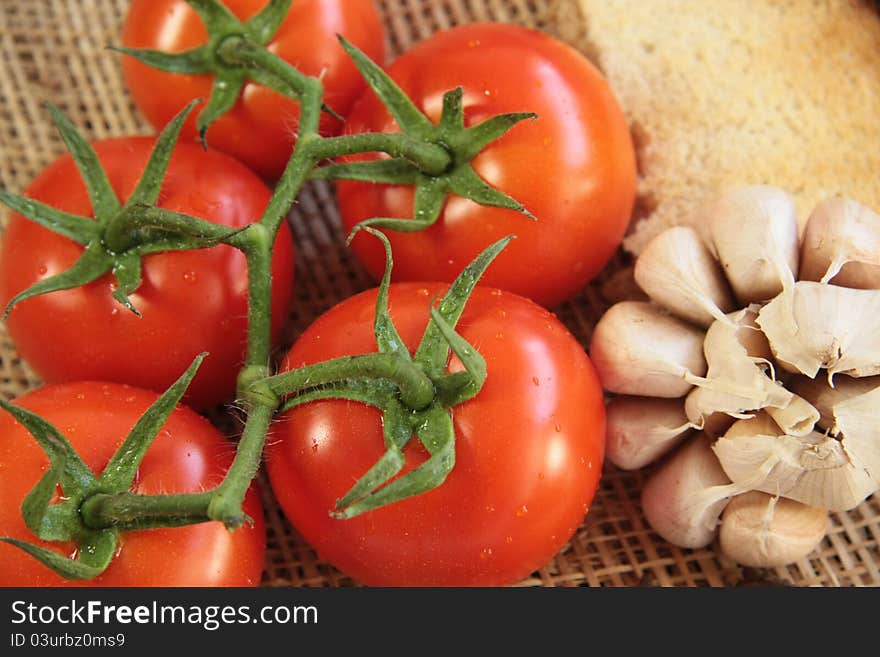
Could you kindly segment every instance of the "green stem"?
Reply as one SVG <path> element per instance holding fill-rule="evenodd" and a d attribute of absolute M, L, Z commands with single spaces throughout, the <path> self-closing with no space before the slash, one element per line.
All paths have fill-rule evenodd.
<path fill-rule="evenodd" d="M 271 345 L 271 271 L 274 234 L 270 234 L 264 225 L 256 222 L 231 239 L 230 243 L 243 251 L 246 257 L 248 276 L 248 325 L 245 367 L 258 366 L 265 369 L 269 365 Z"/>
<path fill-rule="evenodd" d="M 208 509 L 212 496 L 212 491 L 201 493 L 158 495 L 145 495 L 127 492 L 113 494 L 99 493 L 87 498 L 80 507 L 80 516 L 87 527 L 97 530 L 111 528 L 123 530 L 187 525 L 210 521 Z"/>
<path fill-rule="evenodd" d="M 254 404 L 249 409 L 246 424 L 237 448 L 236 455 L 223 481 L 212 493 L 206 514 L 212 519 L 221 521 L 229 528 L 237 527 L 247 520 L 242 508 L 245 495 L 259 467 L 267 434 L 275 409 L 264 404 Z"/>
<path fill-rule="evenodd" d="M 289 87 L 297 95 L 304 96 L 313 79 L 305 75 L 279 57 L 270 52 L 260 45 L 252 42 L 240 35 L 231 35 L 222 40 L 215 50 L 217 57 L 226 65 L 233 68 L 257 68 L 277 78 Z"/>
<path fill-rule="evenodd" d="M 106 247 L 113 253 L 122 253 L 136 244 L 140 235 L 152 229 L 173 234 L 182 235 L 220 242 L 230 237 L 234 230 L 226 226 L 155 206 L 137 205 L 133 207 L 127 207 L 115 216 L 108 222 L 103 238 Z"/>
<path fill-rule="evenodd" d="M 265 379 L 259 383 L 278 396 L 288 395 L 297 391 L 339 381 L 368 378 L 388 380 L 393 382 L 399 387 L 401 403 L 413 410 L 420 410 L 426 407 L 433 401 L 435 393 L 434 386 L 430 378 L 417 366 L 410 361 L 395 354 L 373 353 L 369 354 L 336 358 L 316 364 L 302 367 Z"/>
<path fill-rule="evenodd" d="M 382 152 L 396 158 L 403 158 L 413 163 L 419 170 L 428 175 L 439 175 L 444 173 L 453 165 L 453 159 L 449 151 L 440 144 L 416 140 L 402 133 L 364 133 L 324 138 L 312 146 L 312 153 L 316 156 L 318 161 L 351 154 L 371 152 Z"/>
<path fill-rule="evenodd" d="M 323 87 L 319 80 L 311 78 L 303 93 L 300 104 L 300 121 L 295 150 L 275 188 L 273 195 L 260 220 L 273 237 L 286 218 L 307 176 L 318 161 L 311 153 L 311 145 L 321 142 L 318 133 L 320 115 L 321 98 L 323 94 Z"/>
<path fill-rule="evenodd" d="M 258 394 L 249 394 L 252 382 L 268 373 L 271 345 L 271 272 L 272 250 L 276 234 L 287 216 L 308 174 L 316 163 L 307 146 L 311 140 L 317 140 L 323 92 L 320 80 L 303 76 L 294 70 L 300 96 L 300 119 L 295 150 L 286 167 L 260 220 L 228 241 L 243 251 L 247 257 L 249 294 L 247 351 L 245 365 L 239 373 L 239 391 L 248 403 L 248 416 L 233 462 L 222 483 L 214 490 L 207 515 L 233 529 L 247 520 L 242 511 L 244 496 L 259 467 L 269 426 L 277 407 L 277 400 Z M 263 53 L 258 49 L 252 52 L 256 61 L 264 61 Z M 271 66 L 277 65 L 272 58 Z"/>

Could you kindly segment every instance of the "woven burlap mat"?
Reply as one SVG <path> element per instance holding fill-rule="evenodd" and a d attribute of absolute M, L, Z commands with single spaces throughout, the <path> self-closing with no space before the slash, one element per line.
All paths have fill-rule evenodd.
<path fill-rule="evenodd" d="M 19 193 L 38 171 L 64 150 L 42 104 L 50 99 L 92 138 L 151 132 L 124 89 L 118 57 L 105 50 L 105 45 L 116 43 L 127 0 L 0 0 L 0 187 Z M 520 584 L 546 586 L 730 586 L 735 585 L 880 586 L 880 501 L 873 497 L 848 514 L 833 514 L 830 533 L 808 559 L 771 571 L 744 570 L 720 557 L 715 546 L 700 550 L 682 550 L 669 545 L 650 530 L 639 509 L 639 492 L 646 472 L 626 473 L 607 464 L 601 487 L 584 524 L 553 560 Z M 292 218 L 298 249 L 296 296 L 289 337 L 293 338 L 320 313 L 342 299 L 373 284 L 345 248 L 334 204 L 332 187 L 318 183 L 306 189 Z M 576 3 L 559 0 L 565 6 L 552 8 L 552 0 L 378 0 L 387 27 L 389 51 L 394 55 L 436 30 L 475 20 L 509 21 L 556 32 L 555 15 L 576 21 Z M 350 586 L 356 583 L 318 558 L 287 523 L 264 484 L 269 536 L 264 585 Z M 594 323 L 606 305 L 600 280 L 557 311 L 562 320 L 585 346 Z M 40 383 L 17 355 L 4 330 L 0 328 L 0 394 L 9 399 Z M 621 266 L 622 256 L 611 263 L 601 278 L 606 281 Z M 568 24 L 566 34 L 576 34 Z"/>

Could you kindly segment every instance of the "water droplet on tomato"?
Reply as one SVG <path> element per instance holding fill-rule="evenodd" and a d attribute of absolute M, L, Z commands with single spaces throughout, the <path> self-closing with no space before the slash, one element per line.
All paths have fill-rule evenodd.
<path fill-rule="evenodd" d="M 528 512 L 528 509 L 526 505 L 522 505 L 517 509 L 515 513 L 516 517 L 521 517 L 525 516 Z"/>
<path fill-rule="evenodd" d="M 119 314 L 119 310 L 118 307 L 114 306 L 111 310 L 110 312 L 111 316 L 116 316 Z"/>
<path fill-rule="evenodd" d="M 560 424 L 558 423 L 557 422 L 554 426 L 554 429 L 557 433 L 562 431 L 562 428 Z"/>
<path fill-rule="evenodd" d="M 507 315 L 506 311 L 502 309 L 498 311 L 497 315 L 499 319 L 505 319 Z"/>
<path fill-rule="evenodd" d="M 417 295 L 420 296 L 425 297 L 429 296 L 429 290 L 425 288 L 421 288 L 417 290 Z"/>
<path fill-rule="evenodd" d="M 78 393 L 75 397 L 79 400 L 84 400 L 86 397 L 87 396 L 83 393 Z"/>
<path fill-rule="evenodd" d="M 491 505 L 487 505 L 485 508 L 486 512 L 491 513 L 492 513 L 495 511 L 495 507 Z"/>
<path fill-rule="evenodd" d="M 505 541 L 507 544 L 511 544 L 513 541 L 513 537 L 511 536 L 507 536 L 505 537 Z"/>
<path fill-rule="evenodd" d="M 490 292 L 491 295 L 500 297 L 503 294 L 502 290 L 496 289 L 492 289 Z"/>
<path fill-rule="evenodd" d="M 44 265 L 40 265 L 38 269 L 38 272 L 40 276 L 47 274 L 48 270 L 48 268 Z"/>
<path fill-rule="evenodd" d="M 500 332 L 495 334 L 495 338 L 499 340 L 503 339 L 504 338 L 504 334 Z"/>
<path fill-rule="evenodd" d="M 538 377 L 532 377 L 532 382 L 535 386 L 539 386 L 540 385 L 540 381 Z"/>
<path fill-rule="evenodd" d="M 484 559 L 490 558 L 492 554 L 492 550 L 490 547 L 486 547 L 481 550 L 480 555 L 481 558 Z"/>
<path fill-rule="evenodd" d="M 189 272 L 184 273 L 183 278 L 186 282 L 193 283 L 197 281 L 197 273 L 191 271 Z"/>

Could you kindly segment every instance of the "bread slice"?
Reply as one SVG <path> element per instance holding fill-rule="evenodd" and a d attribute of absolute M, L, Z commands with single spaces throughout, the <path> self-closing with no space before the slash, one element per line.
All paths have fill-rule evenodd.
<path fill-rule="evenodd" d="M 764 183 L 784 188 L 794 196 L 802 226 L 816 201 L 832 195 L 845 195 L 880 210 L 880 17 L 875 3 L 855 0 L 557 0 L 553 9 L 557 31 L 592 58 L 607 76 L 632 124 L 640 165 L 639 211 L 623 246 L 638 254 L 650 238 L 669 225 L 706 225 L 700 210 L 711 197 L 734 185 Z"/>

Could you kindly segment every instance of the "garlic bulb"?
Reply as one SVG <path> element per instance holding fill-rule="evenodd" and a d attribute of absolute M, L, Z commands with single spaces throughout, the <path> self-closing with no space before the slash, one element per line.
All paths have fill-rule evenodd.
<path fill-rule="evenodd" d="M 800 244 L 794 205 L 786 192 L 763 185 L 733 189 L 706 208 L 707 243 L 692 229 L 672 228 L 653 239 L 634 265 L 635 280 L 651 301 L 623 301 L 611 307 L 595 328 L 589 349 L 606 390 L 626 395 L 609 402 L 609 462 L 628 469 L 645 466 L 665 455 L 664 464 L 649 476 L 642 491 L 642 506 L 649 524 L 668 541 L 689 548 L 714 541 L 722 513 L 720 543 L 723 554 L 746 565 L 780 566 L 808 555 L 826 531 L 828 511 L 849 511 L 880 488 L 880 298 L 880 215 L 848 199 L 826 200 L 813 211 Z"/>

